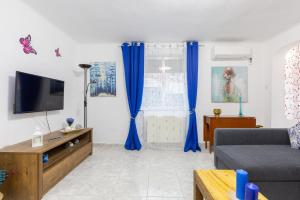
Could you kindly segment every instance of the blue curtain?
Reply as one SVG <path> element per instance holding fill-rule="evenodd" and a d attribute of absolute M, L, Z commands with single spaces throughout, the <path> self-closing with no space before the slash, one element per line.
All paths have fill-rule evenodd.
<path fill-rule="evenodd" d="M 127 95 L 130 112 L 131 118 L 130 122 L 130 126 L 126 142 L 125 143 L 125 148 L 128 150 L 141 150 L 141 144 L 138 135 L 136 126 L 135 119 L 140 109 L 142 101 L 143 90 L 144 80 L 144 44 L 142 43 L 132 42 L 131 44 L 123 43 L 122 48 L 125 75 Z"/>
<path fill-rule="evenodd" d="M 190 111 L 189 120 L 189 125 L 185 144 L 184 149 L 185 152 L 191 150 L 194 152 L 198 151 L 197 150 L 201 151 L 201 150 L 198 143 L 197 122 L 195 110 L 197 97 L 198 72 L 198 42 L 187 42 L 187 81 L 188 91 L 189 113 Z"/>

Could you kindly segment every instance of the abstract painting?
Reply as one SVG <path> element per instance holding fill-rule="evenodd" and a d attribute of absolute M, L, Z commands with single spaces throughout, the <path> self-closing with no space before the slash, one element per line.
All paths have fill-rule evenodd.
<path fill-rule="evenodd" d="M 248 69 L 247 67 L 243 67 L 221 66 L 223 67 L 217 66 L 219 67 L 212 67 L 211 88 L 211 94 L 212 102 L 215 103 L 238 103 L 241 96 L 243 102 L 245 103 L 248 102 Z"/>
<path fill-rule="evenodd" d="M 116 96 L 116 63 L 114 62 L 95 62 L 91 64 L 93 65 L 90 69 L 90 96 L 93 97 L 105 97 Z"/>

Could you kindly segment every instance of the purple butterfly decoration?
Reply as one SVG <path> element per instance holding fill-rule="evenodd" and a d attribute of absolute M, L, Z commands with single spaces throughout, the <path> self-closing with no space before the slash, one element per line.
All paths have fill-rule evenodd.
<path fill-rule="evenodd" d="M 61 57 L 60 50 L 58 47 L 57 49 L 55 49 L 56 58 L 57 57 Z"/>
<path fill-rule="evenodd" d="M 35 49 L 31 46 L 31 35 L 29 35 L 25 38 L 20 38 L 19 40 L 23 47 L 23 50 L 25 54 L 29 54 L 32 53 L 36 55 L 37 55 L 37 53 Z"/>

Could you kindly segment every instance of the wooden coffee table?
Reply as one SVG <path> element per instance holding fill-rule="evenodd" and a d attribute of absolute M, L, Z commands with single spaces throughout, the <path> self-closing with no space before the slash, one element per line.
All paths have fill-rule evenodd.
<path fill-rule="evenodd" d="M 235 171 L 233 170 L 195 170 L 194 173 L 194 200 L 203 200 L 204 197 L 207 200 L 229 200 L 238 199 L 235 197 L 236 185 L 236 180 Z M 260 193 L 258 199 L 261 200 L 267 200 L 267 198 Z"/>

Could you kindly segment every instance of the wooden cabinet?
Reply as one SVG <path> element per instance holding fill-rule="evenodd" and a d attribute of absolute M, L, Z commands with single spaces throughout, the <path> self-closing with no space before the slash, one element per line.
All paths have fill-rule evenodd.
<path fill-rule="evenodd" d="M 64 177 L 82 161 L 87 157 L 92 154 L 92 129 L 84 129 L 73 133 L 65 134 L 58 131 L 49 134 L 44 137 L 44 146 L 35 148 L 31 148 L 31 140 L 27 141 L 0 149 L 0 167 L 8 171 L 8 175 L 7 179 L 1 187 L 0 185 L 0 192 L 4 193 L 5 200 L 40 200 L 46 192 L 50 189 L 59 181 Z M 72 147 L 68 147 L 68 142 L 74 142 L 78 139 L 80 142 Z M 47 163 L 43 163 L 43 154 L 47 154 L 49 159 Z"/>
<path fill-rule="evenodd" d="M 211 153 L 212 148 L 214 141 L 214 132 L 215 128 L 255 128 L 256 126 L 256 118 L 254 117 L 245 116 L 241 117 L 237 116 L 222 116 L 218 117 L 214 116 L 204 116 L 203 119 L 203 139 L 205 143 L 205 148 L 207 148 L 207 144 L 209 141 L 209 152 Z"/>

